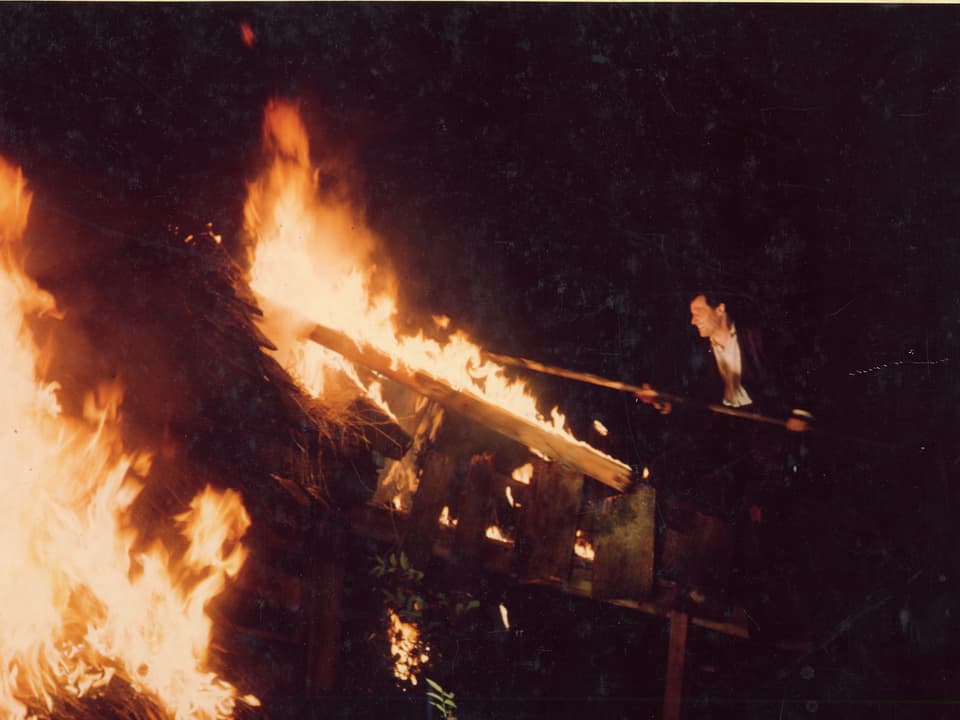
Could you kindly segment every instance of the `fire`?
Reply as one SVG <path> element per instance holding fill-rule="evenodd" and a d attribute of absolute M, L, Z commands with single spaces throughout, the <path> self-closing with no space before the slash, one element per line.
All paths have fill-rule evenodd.
<path fill-rule="evenodd" d="M 422 666 L 429 662 L 429 647 L 423 647 L 421 642 L 419 628 L 414 624 L 402 621 L 392 609 L 388 609 L 388 615 L 390 622 L 389 636 L 391 647 L 391 656 L 394 661 L 394 676 L 402 682 L 409 682 L 412 686 L 417 686 L 417 676 Z"/>
<path fill-rule="evenodd" d="M 21 172 L 0 159 L 0 340 L 4 346 L 0 367 L 5 402 L 0 403 L 0 449 L 5 467 L 0 483 L 4 504 L 0 533 L 0 573 L 6 580 L 0 587 L 0 717 L 20 719 L 54 711 L 57 696 L 81 696 L 102 690 L 117 676 L 137 691 L 151 695 L 175 718 L 219 718 L 231 716 L 238 698 L 256 705 L 255 697 L 239 698 L 235 688 L 206 669 L 207 653 L 212 625 L 203 609 L 244 562 L 244 550 L 237 542 L 250 522 L 237 493 L 204 490 L 176 520 L 186 541 L 183 554 L 170 552 L 159 542 L 143 551 L 128 511 L 149 475 L 150 457 L 123 451 L 117 420 L 120 392 L 108 387 L 87 402 L 84 419 L 63 415 L 57 398 L 58 387 L 40 379 L 41 359 L 26 322 L 36 312 L 56 312 L 55 301 L 23 273 L 18 255 L 32 200 Z"/>
<path fill-rule="evenodd" d="M 526 485 L 530 484 L 533 476 L 534 468 L 532 463 L 527 463 L 514 469 L 512 473 L 512 477 L 517 483 Z"/>
<path fill-rule="evenodd" d="M 577 530 L 575 539 L 574 552 L 576 556 L 584 560 L 591 561 L 595 561 L 595 551 L 591 543 L 582 530 Z"/>
<path fill-rule="evenodd" d="M 262 140 L 272 163 L 250 187 L 244 213 L 245 231 L 255 245 L 252 253 L 251 286 L 257 293 L 280 306 L 296 310 L 300 316 L 350 336 L 359 344 L 368 344 L 392 358 L 395 366 L 422 371 L 449 384 L 453 389 L 470 393 L 567 438 L 564 416 L 554 408 L 548 420 L 538 412 L 534 396 L 524 383 L 510 380 L 502 366 L 485 360 L 481 349 L 460 331 L 450 332 L 448 317 L 433 317 L 434 331 L 442 333 L 443 341 L 432 340 L 421 331 L 414 335 L 401 334 L 394 322 L 396 314 L 396 281 L 391 271 L 375 261 L 381 252 L 378 239 L 367 228 L 362 211 L 351 200 L 350 189 L 340 179 L 347 171 L 334 159 L 326 157 L 318 168 L 311 165 L 310 141 L 296 106 L 275 100 L 266 109 Z M 331 373 L 348 372 L 355 384 L 364 389 L 364 383 L 343 358 L 301 339 L 303 328 L 284 326 L 284 319 L 269 311 L 265 330 L 279 350 L 278 358 L 313 395 L 322 395 Z"/>
<path fill-rule="evenodd" d="M 486 528 L 485 534 L 486 538 L 490 539 L 496 542 L 504 544 L 513 544 L 513 540 L 505 535 L 500 527 L 496 525 L 491 525 Z"/>
<path fill-rule="evenodd" d="M 444 527 L 453 528 L 457 526 L 458 520 L 455 518 L 451 519 L 449 506 L 444 506 L 441 511 L 440 515 L 438 519 L 438 524 Z"/>

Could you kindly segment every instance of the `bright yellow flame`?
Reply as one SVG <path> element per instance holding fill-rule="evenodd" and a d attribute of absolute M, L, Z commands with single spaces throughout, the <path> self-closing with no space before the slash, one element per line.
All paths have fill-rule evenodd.
<path fill-rule="evenodd" d="M 379 242 L 367 228 L 363 213 L 350 202 L 350 191 L 337 180 L 346 171 L 329 158 L 318 169 L 311 166 L 309 138 L 295 104 L 273 100 L 266 108 L 263 139 L 272 164 L 250 187 L 244 213 L 244 229 L 253 242 L 251 284 L 255 291 L 277 305 L 295 310 L 300 316 L 340 332 L 391 357 L 395 366 L 426 372 L 460 391 L 468 392 L 574 442 L 578 442 L 564 430 L 565 418 L 555 407 L 548 420 L 539 414 L 534 397 L 524 383 L 509 379 L 503 367 L 485 360 L 481 350 L 462 332 L 447 333 L 443 343 L 426 337 L 422 331 L 414 335 L 402 335 L 395 325 L 395 277 L 375 263 Z M 349 364 L 315 344 L 301 340 L 303 328 L 285 326 L 276 309 L 265 320 L 264 331 L 278 348 L 278 359 L 314 396 L 326 392 L 320 379 Z M 443 329 L 450 320 L 436 316 L 434 324 Z"/>
<path fill-rule="evenodd" d="M 390 622 L 389 636 L 391 656 L 394 662 L 394 677 L 403 682 L 408 682 L 413 686 L 417 685 L 417 675 L 425 664 L 429 662 L 429 656 L 430 648 L 422 645 L 419 629 L 415 624 L 402 621 L 398 615 L 393 610 L 388 608 L 388 615 Z"/>
<path fill-rule="evenodd" d="M 513 480 L 520 484 L 529 485 L 532 479 L 534 468 L 532 463 L 527 463 L 513 470 L 512 475 Z"/>
<path fill-rule="evenodd" d="M 608 437 L 609 431 L 603 423 L 596 419 L 593 422 L 593 426 L 597 433 L 603 437 Z"/>
<path fill-rule="evenodd" d="M 503 544 L 513 544 L 513 540 L 505 535 L 499 526 L 491 525 L 486 528 L 485 535 L 487 538 Z"/>
<path fill-rule="evenodd" d="M 441 511 L 440 515 L 438 519 L 438 524 L 444 527 L 448 527 L 452 528 L 457 526 L 457 518 L 451 519 L 450 514 L 450 510 L 448 506 L 444 506 Z"/>
<path fill-rule="evenodd" d="M 577 530 L 574 548 L 574 552 L 577 557 L 589 561 L 595 560 L 595 551 L 592 545 L 585 535 L 582 530 Z"/>
<path fill-rule="evenodd" d="M 130 524 L 129 510 L 149 471 L 150 457 L 123 452 L 116 415 L 121 394 L 113 387 L 88 400 L 84 420 L 62 416 L 54 385 L 39 380 L 40 356 L 25 321 L 30 313 L 55 310 L 54 301 L 24 274 L 17 258 L 31 202 L 21 172 L 0 159 L 0 344 L 0 380 L 5 392 L 0 408 L 0 454 L 4 467 L 0 480 L 3 507 L 0 528 L 0 623 L 0 717 L 23 720 L 36 708 L 51 710 L 58 695 L 80 696 L 104 688 L 116 674 L 138 691 L 153 696 L 176 718 L 218 718 L 231 716 L 237 699 L 236 690 L 205 667 L 212 623 L 203 609 L 243 563 L 243 550 L 236 543 L 250 522 L 236 493 L 202 492 L 179 519 L 187 547 L 181 559 L 158 543 L 145 552 L 134 553 L 138 534 Z"/>
<path fill-rule="evenodd" d="M 510 627 L 509 616 L 507 607 L 501 602 L 498 607 L 500 612 L 501 619 L 505 629 L 509 631 Z"/>

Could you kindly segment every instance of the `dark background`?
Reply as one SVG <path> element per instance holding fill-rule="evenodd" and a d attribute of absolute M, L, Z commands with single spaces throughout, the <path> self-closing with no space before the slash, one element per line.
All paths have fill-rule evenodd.
<path fill-rule="evenodd" d="M 694 339 L 686 308 L 689 287 L 703 286 L 735 292 L 791 350 L 782 370 L 824 429 L 808 442 L 801 486 L 793 488 L 806 543 L 817 549 L 803 597 L 820 651 L 804 663 L 825 669 L 797 689 L 847 712 L 875 713 L 881 700 L 900 713 L 913 700 L 927 717 L 947 710 L 933 699 L 958 696 L 955 488 L 960 453 L 956 449 L 960 156 L 960 22 L 953 7 L 543 4 L 126 5 L 6 4 L 0 7 L 0 154 L 21 165 L 35 192 L 30 269 L 71 313 L 138 296 L 150 283 L 130 246 L 173 225 L 191 231 L 210 221 L 239 259 L 245 183 L 259 168 L 262 109 L 271 97 L 300 99 L 315 151 L 350 158 L 371 227 L 382 237 L 400 277 L 405 321 L 445 312 L 487 348 L 637 383 L 684 390 L 683 362 Z M 671 422 L 616 392 L 536 377 L 545 404 L 559 403 L 583 434 L 596 416 L 610 428 L 609 448 L 639 467 L 670 446 Z M 530 612 L 530 633 L 559 655 L 582 652 L 601 668 L 604 648 L 622 641 L 623 662 L 656 665 L 663 654 L 639 635 L 619 632 L 626 616 L 542 599 Z M 477 699 L 504 687 L 549 695 L 575 663 L 476 684 Z M 566 645 L 535 620 L 575 624 L 587 612 L 598 618 Z M 730 674 L 744 699 L 762 673 L 762 661 Z M 521 642 L 499 659 L 502 668 L 533 663 Z M 599 670 L 585 681 L 581 697 L 603 697 Z M 103 336 L 78 339 L 94 349 L 118 330 L 99 325 Z M 248 22 L 257 37 L 251 49 L 241 41 L 240 22 Z M 122 357 L 101 363 L 103 372 L 124 372 Z M 617 673 L 614 694 L 630 695 L 629 683 Z"/>

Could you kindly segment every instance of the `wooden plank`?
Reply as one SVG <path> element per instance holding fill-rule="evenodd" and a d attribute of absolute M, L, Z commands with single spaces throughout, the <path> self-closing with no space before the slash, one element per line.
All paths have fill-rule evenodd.
<path fill-rule="evenodd" d="M 340 354 L 349 360 L 403 385 L 462 415 L 530 448 L 534 448 L 547 457 L 564 462 L 586 475 L 622 492 L 631 484 L 631 467 L 604 454 L 587 444 L 564 435 L 528 419 L 520 417 L 473 394 L 455 389 L 448 384 L 421 371 L 401 366 L 385 353 L 367 344 L 359 344 L 345 333 L 302 319 L 303 336 Z M 283 313 L 296 317 L 295 312 L 259 296 L 259 301 L 266 314 Z"/>
<path fill-rule="evenodd" d="M 423 464 L 423 470 L 417 491 L 414 497 L 408 528 L 404 540 L 405 551 L 416 568 L 425 567 L 431 556 L 434 540 L 438 531 L 438 519 L 443 507 L 449 504 L 451 481 L 454 471 L 454 461 L 448 455 L 431 450 L 427 452 Z"/>
<path fill-rule="evenodd" d="M 608 498 L 602 505 L 594 521 L 593 540 L 595 551 L 592 580 L 594 596 L 599 599 L 623 599 L 634 600 L 647 598 L 653 589 L 655 489 L 648 485 L 640 485 L 630 494 Z"/>
<path fill-rule="evenodd" d="M 682 697 L 682 690 L 688 623 L 688 615 L 684 612 L 675 611 L 670 614 L 670 630 L 667 663 L 667 669 L 664 696 L 664 705 L 663 716 L 664 720 L 679 720 Z"/>
<path fill-rule="evenodd" d="M 486 540 L 486 529 L 493 520 L 493 501 L 491 490 L 495 474 L 492 457 L 488 454 L 480 454 L 472 457 L 456 511 L 458 522 L 454 535 L 454 557 L 462 580 L 480 565 L 483 546 Z"/>
<path fill-rule="evenodd" d="M 535 464 L 535 470 L 521 513 L 518 543 L 518 569 L 520 578 L 526 580 L 543 578 L 563 582 L 567 579 L 571 566 L 583 485 L 583 474 L 559 463 L 549 463 L 539 460 Z"/>

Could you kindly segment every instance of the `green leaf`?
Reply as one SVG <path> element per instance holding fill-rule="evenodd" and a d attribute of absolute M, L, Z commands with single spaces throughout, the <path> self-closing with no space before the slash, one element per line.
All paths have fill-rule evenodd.
<path fill-rule="evenodd" d="M 409 570 L 409 562 L 405 552 L 401 552 L 400 557 L 400 563 L 401 567 L 405 570 Z"/>
<path fill-rule="evenodd" d="M 426 682 L 433 688 L 441 693 L 445 693 L 444 689 L 437 683 L 429 677 L 425 677 Z"/>

